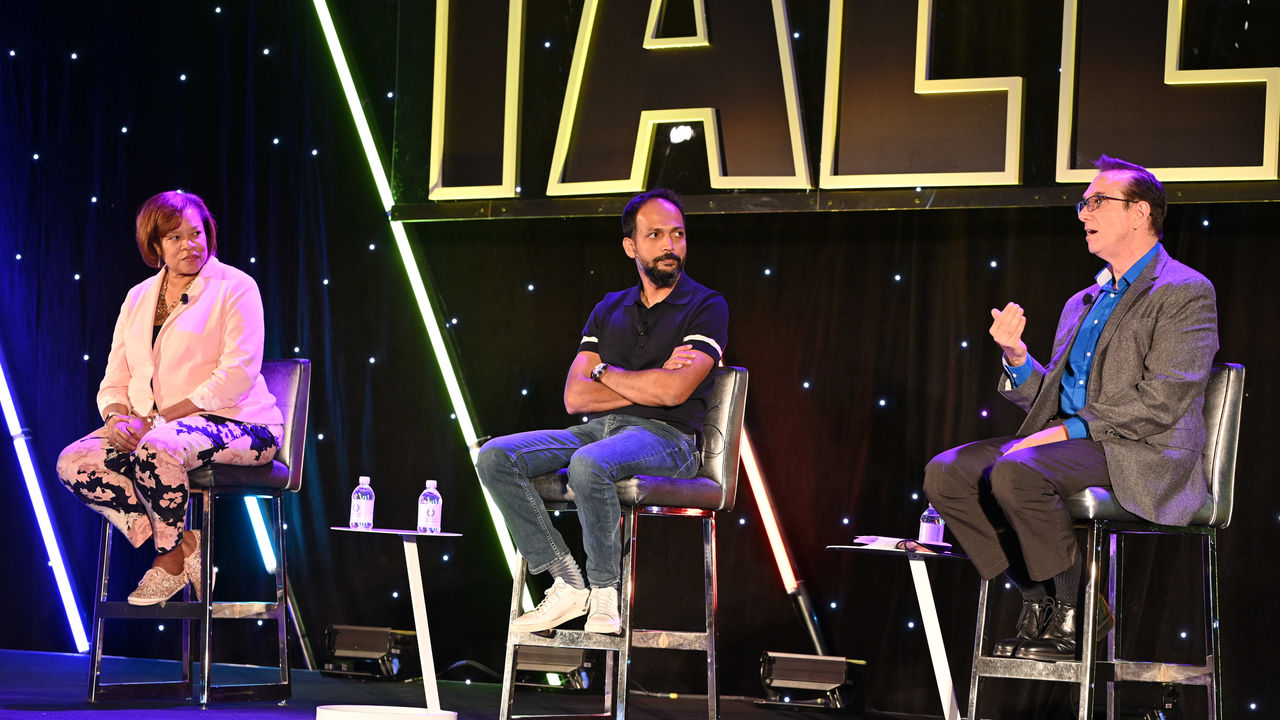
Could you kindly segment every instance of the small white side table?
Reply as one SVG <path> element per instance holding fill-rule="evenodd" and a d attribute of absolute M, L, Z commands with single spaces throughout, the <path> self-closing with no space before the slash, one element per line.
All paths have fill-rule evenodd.
<path fill-rule="evenodd" d="M 333 705 L 317 707 L 316 720 L 371 720 L 387 718 L 427 718 L 431 720 L 456 720 L 457 712 L 441 710 L 435 673 L 417 544 L 419 537 L 460 537 L 460 533 L 422 533 L 418 531 L 375 528 L 366 530 L 335 526 L 330 530 L 369 534 L 398 535 L 402 540 L 407 568 L 426 702 L 426 708 L 354 705 Z"/>
<path fill-rule="evenodd" d="M 930 581 L 924 558 L 966 558 L 967 556 L 956 553 L 922 553 L 905 550 L 892 550 L 863 546 L 827 545 L 828 550 L 896 555 L 907 559 L 911 570 L 934 672 L 937 689 L 946 720 L 961 720 L 944 643 L 942 637 Z"/>

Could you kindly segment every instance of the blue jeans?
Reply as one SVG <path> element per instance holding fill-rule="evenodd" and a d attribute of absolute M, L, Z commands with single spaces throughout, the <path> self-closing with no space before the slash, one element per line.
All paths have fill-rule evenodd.
<path fill-rule="evenodd" d="M 533 573 L 542 572 L 570 553 L 560 533 L 554 527 L 543 502 L 529 482 L 529 478 L 568 467 L 568 483 L 574 494 L 587 558 L 587 578 L 592 586 L 603 587 L 619 583 L 621 551 L 620 523 L 622 510 L 615 489 L 615 481 L 639 474 L 681 478 L 695 477 L 700 460 L 694 437 L 659 421 L 623 415 L 609 415 L 562 430 L 532 431 L 496 438 L 486 443 L 480 452 L 476 467 L 482 483 L 500 509 L 517 546 Z"/>

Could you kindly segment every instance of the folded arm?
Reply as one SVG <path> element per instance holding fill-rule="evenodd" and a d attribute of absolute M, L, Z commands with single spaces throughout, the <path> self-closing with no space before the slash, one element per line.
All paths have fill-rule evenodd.
<path fill-rule="evenodd" d="M 566 411 L 572 414 L 591 412 L 605 412 L 630 405 L 641 405 L 657 407 L 675 407 L 685 402 L 714 366 L 713 358 L 702 352 L 681 346 L 673 350 L 672 358 L 659 368 L 637 371 L 630 371 L 611 366 L 597 382 L 590 380 L 590 371 L 602 361 L 597 353 L 590 351 L 580 351 L 571 366 L 566 382 L 564 400 Z"/>

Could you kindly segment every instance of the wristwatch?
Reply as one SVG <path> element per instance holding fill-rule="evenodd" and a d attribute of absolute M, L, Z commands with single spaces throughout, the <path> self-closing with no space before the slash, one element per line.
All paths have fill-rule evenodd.
<path fill-rule="evenodd" d="M 590 374 L 590 379 L 595 382 L 601 382 L 601 377 L 607 369 L 611 367 L 608 363 L 601 362 L 594 367 Z"/>
<path fill-rule="evenodd" d="M 167 419 L 162 416 L 158 411 L 151 417 L 151 424 L 153 428 L 158 427 L 167 423 Z"/>

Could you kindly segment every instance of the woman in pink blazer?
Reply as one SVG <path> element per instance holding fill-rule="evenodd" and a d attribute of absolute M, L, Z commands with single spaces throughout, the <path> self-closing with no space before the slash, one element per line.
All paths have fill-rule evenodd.
<path fill-rule="evenodd" d="M 148 199 L 136 217 L 136 241 L 144 262 L 160 271 L 130 290 L 120 310 L 97 403 L 105 425 L 65 448 L 58 459 L 57 474 L 68 489 L 122 532 L 136 548 L 151 539 L 159 555 L 127 601 L 137 606 L 165 602 L 190 582 L 200 592 L 199 531 L 184 532 L 188 499 L 187 471 L 213 462 L 259 466 L 272 460 L 281 441 L 282 417 L 260 374 L 264 332 L 262 300 L 253 278 L 217 260 L 216 224 L 201 198 L 191 193 L 165 192 Z"/>

